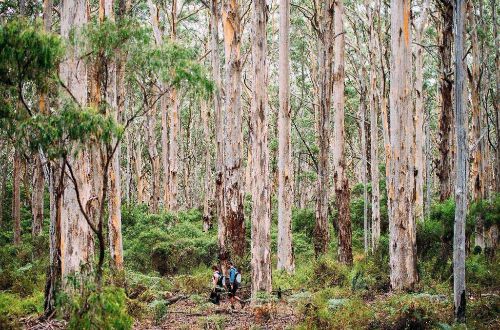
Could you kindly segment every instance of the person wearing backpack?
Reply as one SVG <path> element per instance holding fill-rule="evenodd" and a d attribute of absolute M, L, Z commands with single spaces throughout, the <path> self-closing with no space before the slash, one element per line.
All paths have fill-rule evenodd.
<path fill-rule="evenodd" d="M 212 279 L 213 287 L 213 288 L 210 295 L 210 301 L 215 304 L 218 305 L 220 304 L 220 292 L 223 291 L 224 287 L 224 277 L 219 270 L 218 266 L 214 265 L 213 267 L 212 265 L 213 275 Z"/>
<path fill-rule="evenodd" d="M 234 301 L 235 299 L 239 301 L 243 309 L 245 305 L 245 302 L 240 298 L 236 296 L 236 293 L 241 284 L 241 275 L 238 271 L 234 265 L 231 261 L 227 264 L 229 264 L 229 279 L 228 288 L 231 306 L 232 309 L 234 309 Z"/>

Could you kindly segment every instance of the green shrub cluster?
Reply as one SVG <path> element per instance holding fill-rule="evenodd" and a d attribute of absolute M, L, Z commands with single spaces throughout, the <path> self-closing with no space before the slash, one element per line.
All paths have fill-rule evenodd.
<path fill-rule="evenodd" d="M 88 329 L 103 330 L 112 329 L 123 330 L 132 328 L 133 320 L 129 315 L 127 311 L 126 296 L 123 289 L 110 286 L 102 288 L 102 290 L 98 290 L 88 283 L 82 293 L 72 297 L 66 296 L 61 298 L 64 302 L 62 306 L 69 311 L 70 315 L 68 325 L 68 329 Z"/>
<path fill-rule="evenodd" d="M 188 272 L 200 265 L 209 266 L 217 257 L 217 242 L 215 229 L 208 233 L 204 233 L 202 229 L 202 215 L 200 211 L 195 209 L 175 215 L 165 212 L 158 214 L 148 214 L 144 207 L 140 206 L 124 210 L 123 220 L 124 236 L 124 253 L 127 266 L 134 270 L 146 273 L 156 271 L 163 275 L 169 275 Z"/>

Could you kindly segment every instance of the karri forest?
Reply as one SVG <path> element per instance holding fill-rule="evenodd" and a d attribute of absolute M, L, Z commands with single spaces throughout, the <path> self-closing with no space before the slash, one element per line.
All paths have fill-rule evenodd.
<path fill-rule="evenodd" d="M 500 45 L 499 28 L 500 4 L 495 0 L 0 0 L 0 329 L 139 329 L 500 329 Z"/>

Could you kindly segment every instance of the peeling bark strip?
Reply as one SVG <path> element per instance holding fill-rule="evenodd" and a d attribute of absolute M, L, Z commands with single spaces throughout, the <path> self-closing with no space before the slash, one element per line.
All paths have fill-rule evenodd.
<path fill-rule="evenodd" d="M 242 173 L 242 162 L 241 158 L 243 145 L 242 126 L 241 85 L 241 60 L 240 56 L 241 28 L 240 8 L 237 0 L 228 0 L 223 2 L 222 17 L 224 36 L 225 64 L 225 73 L 226 77 L 224 135 L 227 139 L 225 144 L 224 189 L 224 218 L 230 255 L 243 258 L 245 250 L 245 228 L 243 208 Z"/>
<path fill-rule="evenodd" d="M 253 6 L 252 56 L 253 60 L 253 89 L 249 127 L 252 153 L 252 236 L 251 250 L 252 254 L 251 266 L 252 270 L 252 299 L 256 298 L 258 292 L 264 291 L 270 293 L 272 289 L 271 280 L 271 253 L 270 230 L 271 224 L 269 178 L 268 122 L 268 97 L 267 92 L 268 76 L 266 26 L 268 18 L 266 0 L 254 0 Z"/>
<path fill-rule="evenodd" d="M 64 186 L 60 216 L 61 222 L 61 239 L 60 243 L 61 253 L 61 266 L 63 282 L 68 275 L 81 270 L 83 265 L 91 265 L 93 253 L 94 241 L 92 232 L 79 208 L 75 186 L 66 175 Z M 84 106 L 87 102 L 87 93 L 88 87 L 87 68 L 84 62 L 80 60 L 79 50 L 69 42 L 66 57 L 60 65 L 60 77 L 79 103 Z M 72 166 L 77 181 L 82 204 L 88 207 L 91 214 L 95 206 L 96 191 L 100 191 L 98 187 L 93 190 L 93 172 L 97 168 L 93 166 L 91 148 L 85 148 L 76 156 L 68 159 Z M 77 33 L 80 28 L 87 22 L 86 5 L 86 0 L 64 0 L 61 6 L 61 37 L 68 39 L 73 30 Z"/>
<path fill-rule="evenodd" d="M 334 35 L 336 36 L 334 41 L 335 55 L 333 69 L 333 100 L 335 113 L 334 122 L 334 146 L 333 150 L 334 166 L 334 174 L 336 201 L 338 209 L 338 234 L 339 244 L 338 257 L 340 262 L 347 264 L 352 264 L 353 259 L 352 254 L 352 235 L 350 211 L 350 192 L 346 169 L 345 153 L 344 105 L 345 101 L 344 90 L 345 74 L 344 69 L 345 39 L 343 18 L 344 14 L 344 9 L 343 0 L 336 0 L 334 3 Z"/>
<path fill-rule="evenodd" d="M 326 253 L 328 248 L 330 237 L 328 222 L 328 208 L 330 165 L 329 167 L 330 129 L 330 121 L 331 101 L 332 85 L 333 35 L 333 0 L 329 0 L 324 2 L 319 10 L 320 26 L 318 33 L 318 79 L 319 89 L 317 123 L 319 155 L 318 156 L 318 174 L 316 204 L 316 222 L 314 232 L 314 243 L 315 255 L 318 256 Z"/>
<path fill-rule="evenodd" d="M 416 262 L 416 231 L 413 213 L 413 151 L 411 147 L 413 143 L 413 126 L 411 94 L 411 46 L 403 31 L 407 31 L 409 24 L 410 0 L 391 0 L 391 62 L 390 79 L 391 83 L 390 90 L 390 128 L 391 156 L 389 164 L 389 181 L 390 219 L 389 223 L 390 239 L 390 274 L 391 286 L 393 290 L 412 290 L 417 281 Z"/>
<path fill-rule="evenodd" d="M 279 4 L 280 17 L 279 30 L 279 111 L 278 125 L 279 137 L 278 172 L 278 258 L 277 269 L 293 273 L 295 268 L 292 246 L 291 213 L 293 198 L 293 175 L 291 145 L 291 117 L 290 94 L 290 38 L 289 34 L 290 28 L 290 0 L 281 0 Z"/>
<path fill-rule="evenodd" d="M 464 70 L 463 53 L 464 17 L 464 4 L 463 0 L 456 0 L 454 21 L 455 25 L 455 38 L 456 42 L 455 53 L 455 82 L 456 86 L 455 99 L 455 110 L 456 144 L 458 148 L 456 157 L 457 173 L 457 178 L 455 188 L 455 199 L 456 207 L 455 212 L 454 235 L 453 264 L 454 296 L 455 318 L 457 322 L 465 323 L 466 309 L 465 264 L 465 224 L 467 212 L 467 159 L 468 155 L 467 134 L 467 114 L 463 99 Z"/>

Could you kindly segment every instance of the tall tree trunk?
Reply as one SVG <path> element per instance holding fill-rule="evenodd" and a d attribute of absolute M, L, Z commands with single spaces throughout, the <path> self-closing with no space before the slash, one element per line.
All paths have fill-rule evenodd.
<path fill-rule="evenodd" d="M 226 87 L 224 135 L 227 139 L 225 145 L 225 168 L 224 189 L 225 207 L 224 216 L 230 253 L 239 258 L 244 257 L 245 247 L 245 228 L 243 208 L 242 173 L 242 162 L 241 158 L 243 145 L 242 126 L 241 85 L 241 60 L 240 56 L 241 30 L 241 22 L 239 5 L 237 0 L 228 0 L 223 2 L 222 20 L 224 35 Z"/>
<path fill-rule="evenodd" d="M 8 159 L 8 152 L 5 152 L 5 159 L 2 157 L 4 157 L 0 151 L 0 173 L 4 173 L 4 174 L 0 180 L 0 228 L 1 230 L 3 226 L 4 214 L 4 206 L 6 191 L 7 175 L 7 171 L 8 165 L 7 167 Z M 3 142 L 0 146 L 2 147 L 2 150 L 6 150 L 8 148 L 5 148 Z"/>
<path fill-rule="evenodd" d="M 215 85 L 214 91 L 212 97 L 214 107 L 215 121 L 216 151 L 215 197 L 218 235 L 219 261 L 225 268 L 229 257 L 226 246 L 227 234 L 224 213 L 225 215 L 224 202 L 225 198 L 224 193 L 224 154 L 225 150 L 224 143 L 224 117 L 222 109 L 222 103 L 221 99 L 222 87 L 220 71 L 220 65 L 218 41 L 218 24 L 219 20 L 218 9 L 218 0 L 211 0 L 210 5 L 210 38 L 211 58 L 212 74 Z"/>
<path fill-rule="evenodd" d="M 118 273 L 123 271 L 123 249 L 121 223 L 121 212 L 122 202 L 120 158 L 121 158 L 121 146 L 119 144 L 114 152 L 109 169 L 109 209 L 108 226 L 111 262 L 112 269 Z M 111 116 L 115 121 L 120 122 L 120 117 L 124 107 L 123 99 L 125 95 L 124 86 L 125 73 L 124 68 L 125 58 L 123 54 L 119 54 L 117 63 L 107 63 L 107 70 L 106 75 L 107 79 L 106 86 L 106 102 Z M 109 21 L 114 21 L 113 6 L 113 0 L 104 0 L 104 15 Z M 113 138 L 112 147 L 116 144 L 117 140 Z"/>
<path fill-rule="evenodd" d="M 32 236 L 37 236 L 42 232 L 44 216 L 43 212 L 44 208 L 44 196 L 45 180 L 42 166 L 41 155 L 35 152 L 34 159 L 33 181 L 32 188 L 32 203 L 31 201 L 33 218 L 32 227 Z M 43 27 L 44 31 L 51 32 L 52 20 L 53 0 L 43 0 Z M 40 92 L 39 101 L 39 112 L 42 114 L 48 114 L 47 94 L 45 90 Z"/>
<path fill-rule="evenodd" d="M 211 181 L 212 177 L 211 168 L 211 152 L 210 147 L 212 144 L 209 123 L 210 112 L 206 100 L 201 100 L 201 113 L 203 129 L 203 134 L 205 143 L 204 152 L 205 163 L 204 166 L 205 170 L 204 181 L 203 213 L 203 231 L 208 233 L 208 230 L 212 228 L 212 188 Z"/>
<path fill-rule="evenodd" d="M 367 157 L 367 153 L 366 124 L 365 126 L 366 118 L 366 96 L 367 92 L 366 87 L 364 82 L 364 78 L 360 79 L 360 100 L 359 104 L 360 132 L 361 164 L 361 177 L 363 185 L 363 227 L 364 249 L 365 254 L 368 253 L 370 242 L 368 216 L 368 196 Z M 360 71 L 362 77 L 366 76 L 366 71 L 364 67 Z"/>
<path fill-rule="evenodd" d="M 331 96 L 332 90 L 332 71 L 333 49 L 332 45 L 333 33 L 333 1 L 330 0 L 323 3 L 319 9 L 320 25 L 318 33 L 319 37 L 318 44 L 318 82 L 319 86 L 318 101 L 319 102 L 317 118 L 318 140 L 319 153 L 318 158 L 318 174 L 316 204 L 316 223 L 314 231 L 314 246 L 316 257 L 327 252 L 330 236 L 328 222 L 328 206 L 330 170 L 329 165 L 329 154 L 330 142 L 329 144 L 330 126 Z"/>
<path fill-rule="evenodd" d="M 77 188 L 83 206 L 88 204 L 90 216 L 95 206 L 93 190 L 98 191 L 97 187 L 93 187 L 92 179 L 94 170 L 92 152 L 91 147 L 86 147 L 75 156 L 69 157 L 68 162 L 72 167 L 78 187 L 66 176 L 64 190 L 62 194 L 60 217 L 61 221 L 61 235 L 60 239 L 61 255 L 61 270 L 64 283 L 68 275 L 81 271 L 84 273 L 91 267 L 94 245 L 93 233 L 80 210 L 77 195 Z M 87 102 L 88 79 L 86 65 L 80 59 L 81 54 L 77 46 L 69 46 L 65 58 L 60 66 L 60 75 L 62 82 L 66 85 L 80 105 L 85 106 Z M 68 40 L 72 31 L 78 31 L 88 20 L 85 0 L 67 0 L 62 2 L 61 11 L 61 36 Z"/>
<path fill-rule="evenodd" d="M 179 206 L 178 203 L 178 183 L 179 161 L 179 147 L 180 125 L 179 103 L 177 90 L 174 87 L 170 92 L 170 103 L 171 105 L 169 123 L 169 189 L 170 195 L 168 199 L 169 201 L 169 207 L 170 211 L 174 212 L 178 211 Z M 171 32 L 170 37 L 172 41 L 176 41 L 177 25 L 177 0 L 173 0 L 170 14 Z"/>
<path fill-rule="evenodd" d="M 32 195 L 32 200 L 31 204 L 32 208 L 32 236 L 35 237 L 40 235 L 42 231 L 43 227 L 44 213 L 43 215 L 44 199 L 44 177 L 41 160 L 39 155 L 37 152 L 34 157 L 33 172 Z"/>
<path fill-rule="evenodd" d="M 455 318 L 457 322 L 465 323 L 466 307 L 465 268 L 465 224 L 467 212 L 467 159 L 468 155 L 466 130 L 467 126 L 467 115 L 463 100 L 464 67 L 463 58 L 464 6 L 463 0 L 456 0 L 455 5 L 455 15 L 454 19 L 455 27 L 455 38 L 456 42 L 455 53 L 455 115 L 455 124 L 457 132 L 457 137 L 456 144 L 458 148 L 456 157 L 457 173 L 457 179 L 455 187 L 455 199 L 456 207 L 455 212 L 454 235 L 453 264 L 454 296 Z"/>
<path fill-rule="evenodd" d="M 414 122 L 415 136 L 414 141 L 415 159 L 414 163 L 415 169 L 415 217 L 417 221 L 423 221 L 423 204 L 424 160 L 424 106 L 425 100 L 423 88 L 424 61 L 423 36 L 427 23 L 427 15 L 429 4 L 429 0 L 424 0 L 420 15 L 420 19 L 416 22 L 415 45 L 414 53 L 415 57 L 415 105 Z"/>
<path fill-rule="evenodd" d="M 380 201 L 379 178 L 378 145 L 378 115 L 376 106 L 377 102 L 376 88 L 377 90 L 376 53 L 377 45 L 375 33 L 375 21 L 374 10 L 368 2 L 368 9 L 367 7 L 369 22 L 369 50 L 370 54 L 369 59 L 370 63 L 369 82 L 370 80 L 369 93 L 369 104 L 371 136 L 371 170 L 372 192 L 371 206 L 372 208 L 371 231 L 371 251 L 373 252 L 378 246 L 378 242 L 380 238 L 381 223 L 380 214 Z"/>
<path fill-rule="evenodd" d="M 12 196 L 12 207 L 13 229 L 13 239 L 14 245 L 21 245 L 21 199 L 20 195 L 21 175 L 21 156 L 18 150 L 15 149 L 13 159 L 13 173 Z"/>
<path fill-rule="evenodd" d="M 479 43 L 477 31 L 474 27 L 470 32 L 471 39 L 472 57 L 472 69 L 469 76 L 470 80 L 472 124 L 472 139 L 473 143 L 472 156 L 471 177 L 473 185 L 472 197 L 475 202 L 479 202 L 485 197 L 484 176 L 485 176 L 482 155 L 483 157 L 483 144 L 481 140 L 481 124 L 482 118 L 481 114 L 480 93 L 481 86 L 480 77 L 480 64 Z M 475 245 L 480 247 L 484 250 L 486 243 L 484 220 L 482 216 L 477 216 L 475 229 L 476 233 L 475 238 Z M 474 10 L 476 8 L 469 2 L 467 6 L 469 17 L 469 25 L 476 27 L 476 22 Z"/>
<path fill-rule="evenodd" d="M 279 138 L 278 173 L 278 257 L 277 270 L 285 270 L 289 273 L 293 273 L 295 267 L 292 246 L 291 213 L 293 198 L 293 175 L 291 145 L 291 117 L 290 94 L 290 35 L 290 0 L 280 0 L 279 7 L 280 14 L 279 31 L 279 114 L 278 122 Z"/>
<path fill-rule="evenodd" d="M 271 246 L 270 237 L 271 221 L 269 175 L 268 125 L 268 98 L 267 93 L 268 79 L 267 46 L 266 27 L 268 18 L 266 0 L 254 0 L 253 5 L 252 56 L 253 60 L 253 90 L 249 128 L 251 141 L 252 155 L 252 240 L 251 248 L 252 254 L 251 264 L 252 274 L 252 299 L 256 298 L 258 292 L 263 291 L 270 293 L 272 288 L 271 281 Z"/>
<path fill-rule="evenodd" d="M 441 27 L 440 26 L 439 46 L 441 73 L 440 83 L 441 101 L 441 109 L 439 117 L 439 141 L 440 161 L 438 167 L 438 175 L 440 182 L 440 201 L 443 201 L 451 197 L 452 191 L 452 176 L 451 178 L 454 154 L 453 156 L 452 126 L 453 116 L 452 91 L 453 87 L 452 76 L 452 62 L 451 58 L 453 35 L 453 6 L 451 0 L 438 0 L 441 17 L 440 21 Z"/>
<path fill-rule="evenodd" d="M 393 290 L 413 289 L 417 281 L 416 262 L 416 231 L 413 210 L 413 151 L 411 147 L 413 143 L 413 126 L 411 94 L 411 74 L 412 70 L 411 57 L 410 0 L 391 0 L 391 50 L 392 54 L 390 76 L 390 134 L 391 146 L 389 191 L 390 207 L 390 219 L 389 223 L 390 239 L 389 247 L 390 251 L 390 276 L 391 286 Z"/>
<path fill-rule="evenodd" d="M 493 104 L 495 111 L 495 123 L 497 142 L 495 165 L 495 191 L 500 194 L 500 134 L 497 133 L 500 132 L 500 108 L 499 110 L 500 102 L 500 43 L 498 35 L 498 24 L 493 24 L 493 30 L 495 42 L 495 75 L 496 89 L 495 96 Z M 496 12 L 496 0 L 490 0 L 490 3 L 492 15 L 492 21 L 497 23 Z"/>
<path fill-rule="evenodd" d="M 344 9 L 343 0 L 336 0 L 334 3 L 334 44 L 335 54 L 333 70 L 333 100 L 335 112 L 334 123 L 335 127 L 334 132 L 335 135 L 334 140 L 335 142 L 333 150 L 335 191 L 338 211 L 338 234 L 339 244 L 338 257 L 340 262 L 347 264 L 352 264 L 352 235 L 350 211 L 350 193 L 348 180 L 346 172 L 345 150 L 344 146 L 345 142 L 344 121 L 344 105 L 345 101 L 344 90 L 345 75 L 344 70 L 345 39 L 343 18 L 344 14 Z"/>
<path fill-rule="evenodd" d="M 142 204 L 146 202 L 145 194 L 145 186 L 143 169 L 142 152 L 142 139 L 140 133 L 136 144 L 134 152 L 134 165 L 136 177 L 137 199 L 138 204 Z"/>

